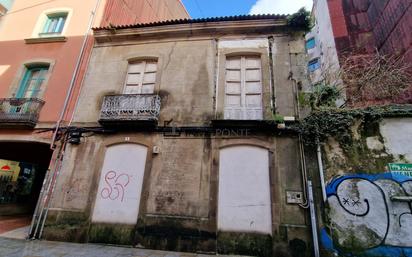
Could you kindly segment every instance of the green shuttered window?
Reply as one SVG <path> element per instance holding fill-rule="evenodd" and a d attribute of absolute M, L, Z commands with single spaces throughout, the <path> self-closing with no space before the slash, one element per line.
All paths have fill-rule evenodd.
<path fill-rule="evenodd" d="M 67 15 L 67 13 L 59 13 L 57 14 L 51 14 L 47 15 L 47 17 L 42 31 L 39 36 L 43 36 L 60 35 L 62 32 L 66 21 Z"/>

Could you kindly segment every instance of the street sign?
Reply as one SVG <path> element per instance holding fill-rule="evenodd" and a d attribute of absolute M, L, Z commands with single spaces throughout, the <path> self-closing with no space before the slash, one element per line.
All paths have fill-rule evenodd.
<path fill-rule="evenodd" d="M 412 164 L 407 163 L 388 163 L 388 167 L 390 172 L 396 174 L 412 177 Z"/>

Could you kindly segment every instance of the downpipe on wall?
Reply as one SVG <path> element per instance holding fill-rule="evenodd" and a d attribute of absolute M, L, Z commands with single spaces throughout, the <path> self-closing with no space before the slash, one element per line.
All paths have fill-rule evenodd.
<path fill-rule="evenodd" d="M 61 124 L 63 120 L 67 110 L 68 104 L 71 98 L 75 84 L 76 80 L 77 80 L 82 60 L 84 55 L 88 37 L 91 29 L 93 25 L 96 13 L 100 4 L 100 0 L 96 0 L 96 4 L 92 12 L 91 11 L 89 22 L 84 37 L 78 58 L 77 59 L 76 64 L 70 83 L 63 106 L 59 119 L 56 123 L 56 125 L 51 144 L 51 149 L 54 150 L 54 144 Z"/>
<path fill-rule="evenodd" d="M 300 155 L 301 167 L 302 181 L 303 191 L 305 195 L 304 203 L 300 204 L 299 206 L 306 209 L 309 208 L 309 211 L 311 223 L 312 238 L 313 242 L 314 256 L 316 257 L 320 257 L 317 220 L 315 204 L 314 203 L 313 190 L 312 181 L 308 179 L 306 165 L 304 147 L 302 137 L 299 133 L 299 151 Z M 292 81 L 295 95 L 295 113 L 299 121 L 301 119 L 300 115 L 299 92 L 298 83 L 293 76 L 293 72 L 291 70 L 288 79 Z M 324 193 L 324 186 L 321 187 Z M 290 62 L 291 64 L 291 58 L 289 55 Z M 323 172 L 322 174 L 322 182 L 323 180 Z M 316 145 L 318 146 L 320 150 L 319 144 Z M 318 162 L 319 160 L 319 154 L 318 156 Z M 322 168 L 323 171 L 323 165 Z"/>
<path fill-rule="evenodd" d="M 325 203 L 327 199 L 325 186 L 324 173 L 322 158 L 322 154 L 320 144 L 318 141 L 316 145 L 317 149 L 317 158 L 319 173 L 321 186 L 323 203 Z"/>
<path fill-rule="evenodd" d="M 51 165 L 53 167 L 47 171 L 46 177 L 43 183 L 39 198 L 33 216 L 28 236 L 31 239 L 41 238 L 51 202 L 53 194 L 60 171 L 63 159 L 66 142 L 66 134 L 64 134 L 61 146 L 57 151 L 55 163 Z M 97 10 L 100 4 L 101 0 L 97 0 L 93 10 L 90 15 L 90 17 L 79 54 L 77 59 L 76 64 L 70 83 L 59 119 L 56 124 L 52 138 L 50 149 L 56 151 L 55 143 L 57 139 L 60 127 L 62 122 L 72 95 L 76 80 L 78 76 L 82 60 L 84 55 L 88 37 L 91 29 L 93 25 Z"/>
<path fill-rule="evenodd" d="M 46 174 L 46 177 L 43 182 L 42 188 L 40 194 L 32 219 L 31 225 L 28 234 L 28 238 L 33 240 L 41 237 L 41 233 L 43 229 L 47 214 L 47 211 L 51 201 L 52 195 L 55 185 L 56 180 L 60 170 L 63 157 L 64 153 L 64 149 L 66 144 L 66 136 L 65 134 L 59 149 L 54 152 L 55 157 L 51 160 L 53 160 Z"/>
<path fill-rule="evenodd" d="M 312 181 L 310 180 L 308 180 L 308 186 L 307 188 L 308 192 L 307 192 L 309 200 L 309 205 L 311 221 L 312 234 L 314 250 L 314 255 L 315 257 L 319 257 L 320 256 L 319 245 L 318 235 L 317 228 L 316 214 L 315 209 L 313 193 L 312 185 Z"/>

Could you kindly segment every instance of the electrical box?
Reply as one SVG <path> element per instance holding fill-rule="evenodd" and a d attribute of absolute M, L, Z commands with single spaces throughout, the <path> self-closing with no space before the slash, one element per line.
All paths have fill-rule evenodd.
<path fill-rule="evenodd" d="M 303 202 L 303 192 L 299 191 L 286 191 L 286 196 L 288 205 L 289 204 L 302 204 Z"/>

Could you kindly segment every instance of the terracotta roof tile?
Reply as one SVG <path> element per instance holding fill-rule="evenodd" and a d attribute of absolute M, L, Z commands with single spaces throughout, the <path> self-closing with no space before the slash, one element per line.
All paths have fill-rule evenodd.
<path fill-rule="evenodd" d="M 212 22 L 229 21 L 252 20 L 275 19 L 283 19 L 287 18 L 287 15 L 267 14 L 261 14 L 257 15 L 245 15 L 231 16 L 217 17 L 213 17 L 194 19 L 179 19 L 162 21 L 146 23 L 129 24 L 123 25 L 119 25 L 100 27 L 96 27 L 92 29 L 96 31 L 100 30 L 119 29 L 137 28 L 146 27 L 162 26 L 166 25 L 183 24 L 197 23 Z"/>

